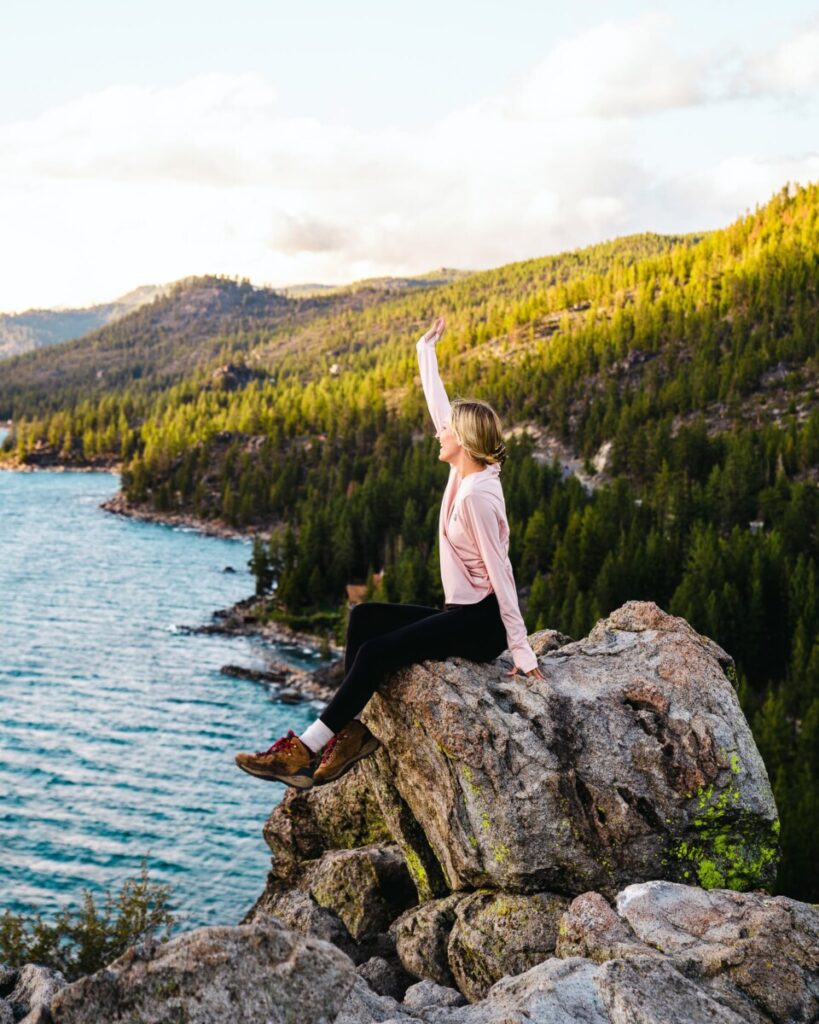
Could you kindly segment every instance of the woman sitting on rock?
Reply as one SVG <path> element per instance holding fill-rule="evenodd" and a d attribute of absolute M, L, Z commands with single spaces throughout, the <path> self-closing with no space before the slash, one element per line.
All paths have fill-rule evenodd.
<path fill-rule="evenodd" d="M 344 680 L 323 713 L 300 737 L 291 730 L 264 752 L 235 754 L 237 766 L 252 775 L 303 789 L 338 779 L 357 761 L 373 752 L 380 744 L 358 717 L 382 679 L 397 669 L 426 660 L 443 660 L 454 655 L 478 662 L 492 661 L 509 647 L 515 664 L 509 675 L 518 673 L 544 678 L 527 638 L 508 553 L 509 531 L 499 473 L 506 457 L 499 417 L 486 401 L 456 399 L 451 405 L 438 373 L 435 345 L 444 332 L 445 320 L 441 318 L 416 342 L 422 385 L 440 445 L 440 459 L 451 466 L 439 518 L 440 563 L 445 600 L 444 609 L 410 604 L 366 603 L 353 606 L 348 621 Z"/>

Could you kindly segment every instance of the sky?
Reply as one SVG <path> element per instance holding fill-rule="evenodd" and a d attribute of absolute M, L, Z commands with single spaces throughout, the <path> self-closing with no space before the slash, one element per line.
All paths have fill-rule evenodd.
<path fill-rule="evenodd" d="M 690 0 L 684 4 L 625 0 L 453 0 L 419 0 L 400 7 L 371 0 L 283 3 L 278 0 L 146 0 L 128 6 L 93 0 L 2 0 L 0 15 L 0 311 L 83 306 L 110 300 L 134 288 L 207 273 L 246 277 L 255 284 L 342 283 L 373 276 L 421 273 L 444 266 L 474 270 L 563 251 L 639 231 L 686 232 L 725 227 L 788 183 L 819 181 L 819 12 L 814 0 Z"/>

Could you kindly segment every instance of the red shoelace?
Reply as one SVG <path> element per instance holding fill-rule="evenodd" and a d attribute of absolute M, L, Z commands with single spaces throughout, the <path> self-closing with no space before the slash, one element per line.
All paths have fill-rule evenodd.
<path fill-rule="evenodd" d="M 340 734 L 336 734 L 329 740 L 325 748 L 322 756 L 321 763 L 324 763 L 328 758 L 330 754 L 337 742 Z"/>
<path fill-rule="evenodd" d="M 256 756 L 264 756 L 287 748 L 292 744 L 293 740 L 298 738 L 292 729 L 288 731 L 287 735 L 278 739 L 265 751 L 256 751 Z"/>

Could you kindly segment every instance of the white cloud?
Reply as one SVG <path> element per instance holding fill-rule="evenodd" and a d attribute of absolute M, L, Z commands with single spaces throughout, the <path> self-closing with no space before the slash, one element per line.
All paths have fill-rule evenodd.
<path fill-rule="evenodd" d="M 819 147 L 791 158 L 767 157 L 751 153 L 739 154 L 720 161 L 711 168 L 704 169 L 690 179 L 676 183 L 681 205 L 687 206 L 692 212 L 699 208 L 701 218 L 717 219 L 727 224 L 744 214 L 745 210 L 753 210 L 757 203 L 761 205 L 787 183 L 805 183 L 819 180 Z"/>
<path fill-rule="evenodd" d="M 645 167 L 640 152 L 662 153 L 661 138 L 650 135 L 670 116 L 696 117 L 698 106 L 714 106 L 726 68 L 712 52 L 683 57 L 673 47 L 673 22 L 651 13 L 628 21 L 607 22 L 553 46 L 539 64 L 494 94 L 443 116 L 426 130 L 365 131 L 294 116 L 281 109 L 275 87 L 257 75 L 206 74 L 172 87 L 117 86 L 61 105 L 29 121 L 0 126 L 0 215 L 8 266 L 0 280 L 0 310 L 50 304 L 78 305 L 110 298 L 138 284 L 209 272 L 245 275 L 258 282 L 345 281 L 376 274 L 411 273 L 443 265 L 478 268 L 561 250 L 638 230 L 689 230 L 736 216 L 745 202 L 766 199 L 786 178 L 815 173 L 815 157 L 809 153 L 795 162 L 766 160 L 764 148 L 735 159 L 713 160 L 697 175 L 684 177 L 674 165 Z"/>
<path fill-rule="evenodd" d="M 330 253 L 342 251 L 352 241 L 353 233 L 348 227 L 326 220 L 313 219 L 308 217 L 296 217 L 283 213 L 271 232 L 271 243 L 284 254 L 293 255 L 301 253 Z"/>
<path fill-rule="evenodd" d="M 677 54 L 671 42 L 673 20 L 667 15 L 650 12 L 633 19 L 604 22 L 571 39 L 558 42 L 538 65 L 525 74 L 513 87 L 506 104 L 510 114 L 528 119 L 547 115 L 558 119 L 579 116 L 608 118 L 635 116 L 672 108 L 691 106 L 706 100 L 709 68 L 718 55 L 704 52 L 693 58 Z"/>
<path fill-rule="evenodd" d="M 767 52 L 750 58 L 743 69 L 743 77 L 747 91 L 760 94 L 770 94 L 775 96 L 804 98 L 819 89 L 819 23 L 801 29 L 795 34 Z"/>

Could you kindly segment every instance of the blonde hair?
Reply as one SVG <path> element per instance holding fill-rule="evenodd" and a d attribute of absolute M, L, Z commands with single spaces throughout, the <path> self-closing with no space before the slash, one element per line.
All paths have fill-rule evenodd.
<path fill-rule="evenodd" d="M 474 399 L 455 399 L 451 404 L 450 427 L 458 442 L 472 458 L 485 465 L 497 464 L 502 466 L 507 457 L 505 445 L 503 441 L 501 421 L 494 409 L 485 401 Z"/>

